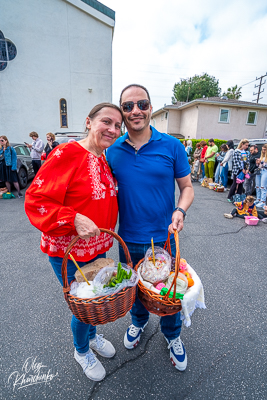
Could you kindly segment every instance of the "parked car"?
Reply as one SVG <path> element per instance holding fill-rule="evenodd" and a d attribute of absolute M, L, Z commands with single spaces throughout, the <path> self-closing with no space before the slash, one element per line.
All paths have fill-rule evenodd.
<path fill-rule="evenodd" d="M 29 180 L 33 179 L 35 175 L 34 172 L 32 164 L 32 160 L 30 155 L 30 151 L 25 144 L 17 143 L 11 143 L 11 146 L 15 149 L 17 156 L 17 169 L 18 179 L 20 186 L 22 189 L 26 187 Z"/>
<path fill-rule="evenodd" d="M 55 139 L 59 144 L 63 143 L 67 143 L 69 140 L 73 139 L 76 141 L 78 141 L 85 138 L 87 135 L 87 133 L 83 132 L 57 132 L 55 133 L 56 139 Z"/>

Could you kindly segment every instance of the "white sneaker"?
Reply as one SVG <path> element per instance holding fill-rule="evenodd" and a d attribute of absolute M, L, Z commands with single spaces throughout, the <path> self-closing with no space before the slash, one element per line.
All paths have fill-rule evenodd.
<path fill-rule="evenodd" d="M 115 355 L 116 351 L 114 347 L 110 342 L 105 339 L 104 338 L 102 334 L 98 335 L 97 333 L 95 337 L 95 338 L 90 340 L 89 343 L 90 348 L 94 350 L 100 355 L 103 357 L 110 358 L 111 358 Z"/>
<path fill-rule="evenodd" d="M 168 349 L 170 349 L 170 358 L 172 363 L 175 367 L 177 369 L 180 371 L 184 371 L 186 369 L 187 365 L 187 356 L 183 343 L 180 338 L 180 335 L 179 337 L 173 340 L 169 340 L 165 337 L 166 340 L 168 344 Z"/>
<path fill-rule="evenodd" d="M 261 220 L 263 223 L 267 223 L 267 218 L 264 218 Z"/>
<path fill-rule="evenodd" d="M 98 360 L 90 348 L 89 352 L 82 356 L 78 353 L 76 349 L 75 349 L 74 353 L 74 357 L 77 362 L 81 365 L 86 376 L 90 379 L 94 381 L 99 381 L 103 380 L 106 374 L 106 372 L 103 366 L 99 360 Z"/>
<path fill-rule="evenodd" d="M 134 349 L 138 344 L 139 343 L 141 334 L 144 330 L 148 322 L 141 328 L 134 326 L 136 325 L 131 324 L 127 330 L 124 337 L 124 346 L 128 349 Z"/>
<path fill-rule="evenodd" d="M 233 219 L 233 215 L 229 213 L 230 214 L 226 213 L 225 212 L 224 217 L 229 219 Z"/>

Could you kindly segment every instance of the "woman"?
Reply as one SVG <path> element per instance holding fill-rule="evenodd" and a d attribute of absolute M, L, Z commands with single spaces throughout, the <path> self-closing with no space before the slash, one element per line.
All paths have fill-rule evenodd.
<path fill-rule="evenodd" d="M 11 192 L 11 186 L 13 182 L 13 184 L 18 193 L 18 198 L 24 197 L 20 191 L 20 187 L 18 182 L 17 169 L 17 156 L 14 148 L 10 146 L 7 136 L 0 136 L 0 180 L 5 182 L 8 192 Z"/>
<path fill-rule="evenodd" d="M 220 180 L 221 182 L 221 176 L 222 166 L 221 164 L 225 156 L 228 149 L 225 143 L 220 146 L 220 153 L 217 153 L 215 157 L 217 161 L 217 166 L 215 172 L 215 183 L 219 183 Z"/>
<path fill-rule="evenodd" d="M 228 201 L 232 203 L 232 198 L 235 193 L 240 194 L 244 193 L 243 192 L 243 184 L 241 183 L 237 184 L 236 179 L 238 175 L 241 171 L 245 174 L 248 173 L 249 165 L 249 156 L 250 158 L 249 152 L 246 151 L 249 145 L 249 141 L 246 139 L 242 139 L 239 143 L 237 149 L 234 151 L 233 156 L 233 167 L 232 171 L 233 175 L 233 182 L 229 191 L 228 197 Z"/>
<path fill-rule="evenodd" d="M 105 257 L 106 252 L 112 245 L 111 235 L 100 233 L 99 227 L 114 230 L 116 223 L 118 210 L 115 186 L 112 175 L 102 152 L 114 143 L 119 136 L 122 122 L 122 114 L 118 107 L 109 103 L 101 103 L 93 108 L 86 119 L 86 127 L 88 131 L 88 136 L 78 142 L 64 143 L 54 149 L 32 183 L 26 194 L 25 210 L 32 224 L 42 231 L 41 244 L 41 250 L 49 255 L 49 260 L 62 286 L 61 265 L 65 250 L 72 238 L 78 234 L 82 240 L 79 240 L 72 250 L 72 254 L 81 266 L 100 257 Z M 79 321 L 74 315 L 71 324 L 74 340 L 75 351 L 74 356 L 76 360 L 82 367 L 87 377 L 95 381 L 101 381 L 105 376 L 105 369 L 91 350 L 92 348 L 104 357 L 113 357 L 115 353 L 113 345 L 96 333 L 96 327 Z M 73 281 L 76 268 L 72 261 L 68 260 L 67 270 L 68 274 L 68 282 Z"/>
<path fill-rule="evenodd" d="M 232 140 L 229 140 L 226 144 L 226 146 L 228 150 L 223 160 L 220 164 L 222 168 L 221 173 L 221 178 L 222 184 L 224 187 L 226 192 L 226 190 L 228 182 L 228 171 L 232 171 L 233 158 L 234 150 L 234 144 Z"/>
<path fill-rule="evenodd" d="M 50 132 L 46 134 L 47 143 L 44 149 L 44 151 L 46 154 L 45 160 L 48 156 L 55 147 L 59 145 L 59 143 L 55 141 L 56 138 L 54 134 Z"/>
<path fill-rule="evenodd" d="M 198 180 L 199 176 L 200 158 L 202 150 L 199 142 L 198 144 L 197 142 L 196 147 L 196 148 L 193 155 L 194 160 L 192 168 L 192 172 L 191 172 L 193 181 L 194 180 Z"/>
<path fill-rule="evenodd" d="M 256 195 L 257 199 L 255 202 L 257 208 L 262 208 L 266 205 L 267 183 L 267 144 L 264 144 L 262 148 L 261 155 L 260 159 L 257 159 L 256 162 L 260 171 L 260 174 L 256 175 Z"/>

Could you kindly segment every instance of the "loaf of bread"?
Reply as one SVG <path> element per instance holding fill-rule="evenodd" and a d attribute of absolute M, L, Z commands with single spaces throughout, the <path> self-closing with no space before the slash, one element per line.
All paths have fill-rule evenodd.
<path fill-rule="evenodd" d="M 101 269 L 108 266 L 110 267 L 114 267 L 115 265 L 114 261 L 112 259 L 108 258 L 99 258 L 99 259 L 87 264 L 83 267 L 81 269 L 83 273 L 88 281 L 92 281 L 95 277 L 99 271 Z M 75 274 L 76 281 L 79 282 L 84 282 L 84 279 L 81 274 L 79 270 L 77 270 Z"/>

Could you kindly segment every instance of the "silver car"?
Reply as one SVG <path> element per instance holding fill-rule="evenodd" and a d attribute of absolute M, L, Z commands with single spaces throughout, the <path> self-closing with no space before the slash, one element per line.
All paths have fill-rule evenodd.
<path fill-rule="evenodd" d="M 32 164 L 32 160 L 30 155 L 30 151 L 25 144 L 17 143 L 11 143 L 10 145 L 15 149 L 17 156 L 17 167 L 18 181 L 21 189 L 25 188 L 26 187 L 29 180 L 34 178 L 35 175 L 34 172 Z"/>

